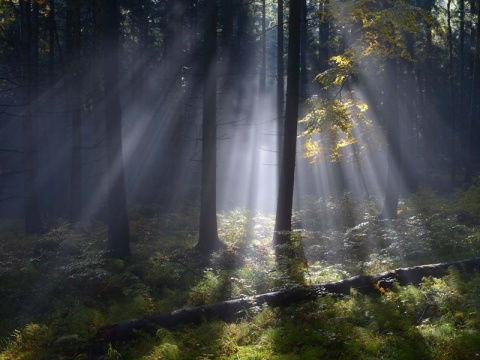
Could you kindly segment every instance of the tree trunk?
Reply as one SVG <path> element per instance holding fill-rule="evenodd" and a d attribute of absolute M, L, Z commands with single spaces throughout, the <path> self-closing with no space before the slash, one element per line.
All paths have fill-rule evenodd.
<path fill-rule="evenodd" d="M 459 127 L 457 131 L 459 138 L 464 138 L 467 129 L 466 116 L 465 105 L 466 107 L 465 96 L 466 77 L 465 70 L 465 0 L 459 0 L 459 14 L 460 18 L 459 27 L 459 50 L 458 48 L 459 56 L 458 68 L 459 80 L 459 86 L 458 103 L 459 117 L 458 121 Z M 464 149 L 463 140 L 459 145 L 460 150 L 463 152 Z M 460 161 L 460 164 L 463 165 L 465 161 Z"/>
<path fill-rule="evenodd" d="M 302 103 L 306 100 L 307 96 L 307 85 L 308 81 L 307 64 L 308 38 L 307 15 L 307 5 L 306 0 L 301 0 L 301 18 L 300 41 L 300 88 L 299 99 Z"/>
<path fill-rule="evenodd" d="M 468 152 L 468 159 L 466 177 L 467 184 L 471 183 L 474 175 L 477 170 L 477 164 L 478 154 L 477 155 L 478 144 L 476 138 L 478 134 L 480 119 L 480 106 L 479 102 L 480 92 L 480 6 L 478 7 L 476 41 L 475 51 L 475 55 L 473 69 L 473 81 L 470 102 L 469 127 Z"/>
<path fill-rule="evenodd" d="M 277 96 L 277 120 L 279 144 L 283 138 L 284 116 L 284 95 L 285 93 L 284 68 L 284 0 L 278 0 L 277 19 Z M 278 173 L 280 177 L 280 169 L 282 149 L 280 144 L 278 147 Z"/>
<path fill-rule="evenodd" d="M 424 92 L 423 107 L 423 120 L 424 146 L 424 182 L 427 183 L 431 176 L 433 168 L 432 164 L 432 160 L 434 152 L 434 146 L 435 130 L 433 126 L 433 122 L 432 115 L 433 117 L 432 104 L 433 100 L 432 79 L 432 32 L 431 25 L 428 21 L 426 24 L 425 65 Z M 425 10 L 430 14 L 433 8 L 434 0 L 426 0 L 426 5 Z"/>
<path fill-rule="evenodd" d="M 129 236 L 129 226 L 127 210 L 122 149 L 122 114 L 119 93 L 119 8 L 117 0 L 102 0 L 104 48 L 103 47 L 105 102 L 105 120 L 107 155 L 108 201 L 108 237 L 107 246 L 108 256 L 120 258 L 125 258 L 130 255 Z"/>
<path fill-rule="evenodd" d="M 81 35 L 80 34 L 80 2 L 75 0 L 67 0 L 66 30 L 67 60 L 68 76 L 68 113 L 71 117 L 72 124 L 71 129 L 72 144 L 71 151 L 70 195 L 69 216 L 71 222 L 75 223 L 81 220 L 82 179 L 81 150 L 81 81 L 80 58 Z"/>
<path fill-rule="evenodd" d="M 20 0 L 21 14 L 21 48 L 22 70 L 23 103 L 25 107 L 23 115 L 23 145 L 25 173 L 25 194 L 25 206 L 24 210 L 25 222 L 25 230 L 26 234 L 35 234 L 40 232 L 41 228 L 41 222 L 37 204 L 36 181 L 36 172 L 34 154 L 33 124 L 32 109 L 32 65 L 31 48 L 32 44 L 31 33 L 31 4 L 30 0 Z"/>
<path fill-rule="evenodd" d="M 292 227 L 292 214 L 296 152 L 297 130 L 298 116 L 299 96 L 300 40 L 301 18 L 301 0 L 290 0 L 289 28 L 288 56 L 287 77 L 287 91 L 284 132 L 281 169 L 280 174 L 274 238 L 273 241 L 275 246 L 289 243 L 290 234 Z"/>
<path fill-rule="evenodd" d="M 218 233 L 216 207 L 216 176 L 217 156 L 216 135 L 217 131 L 216 116 L 216 78 L 217 8 L 215 0 L 208 0 L 205 8 L 206 12 L 205 51 L 203 73 L 204 78 L 203 101 L 202 151 L 201 201 L 200 208 L 199 240 L 197 246 L 202 253 L 208 254 L 220 247 L 221 243 L 218 237 Z"/>
<path fill-rule="evenodd" d="M 334 282 L 298 287 L 257 295 L 253 297 L 243 298 L 225 301 L 214 304 L 185 309 L 107 325 L 99 329 L 94 339 L 90 344 L 91 354 L 99 356 L 104 352 L 108 344 L 122 342 L 134 339 L 136 334 L 141 330 L 153 333 L 159 328 L 174 328 L 182 324 L 200 324 L 206 321 L 214 320 L 232 322 L 244 316 L 250 307 L 266 305 L 274 307 L 286 307 L 299 302 L 312 301 L 324 296 L 338 296 L 349 295 L 353 289 L 362 294 L 379 294 L 379 287 L 388 290 L 393 288 L 396 283 L 403 286 L 411 284 L 416 286 L 420 285 L 424 277 L 443 277 L 448 269 L 452 267 L 465 272 L 472 272 L 480 267 L 480 258 L 475 258 L 455 262 L 424 265 L 398 269 L 370 276 L 358 276 Z"/>
<path fill-rule="evenodd" d="M 456 91 L 454 83 L 454 63 L 453 40 L 452 24 L 451 15 L 451 0 L 447 0 L 447 15 L 448 37 L 449 59 L 449 74 L 448 74 L 450 93 L 450 103 L 451 111 L 450 115 L 451 127 L 451 136 L 450 140 L 451 144 L 451 157 L 450 180 L 450 185 L 452 189 L 455 187 L 456 180 L 457 148 L 456 140 L 457 134 L 457 112 L 456 103 L 455 99 Z"/>
<path fill-rule="evenodd" d="M 386 125 L 387 151 L 388 162 L 387 181 L 385 193 L 385 197 L 383 207 L 381 214 L 381 219 L 395 219 L 397 215 L 399 196 L 399 190 L 401 175 L 401 161 L 400 134 L 398 100 L 397 73 L 397 68 L 396 59 L 387 59 L 385 66 L 385 93 L 383 113 L 383 117 Z"/>
<path fill-rule="evenodd" d="M 264 94 L 266 87 L 266 75 L 267 61 L 266 38 L 266 0 L 262 0 L 262 11 L 261 32 L 262 30 L 261 39 L 261 54 L 262 52 L 261 60 L 260 79 L 259 90 L 260 94 Z"/>

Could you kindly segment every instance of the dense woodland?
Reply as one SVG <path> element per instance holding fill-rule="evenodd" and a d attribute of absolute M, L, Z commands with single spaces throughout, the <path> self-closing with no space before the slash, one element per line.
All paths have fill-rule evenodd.
<path fill-rule="evenodd" d="M 397 268 L 480 257 L 480 142 L 475 138 L 480 132 L 480 0 L 2 0 L 0 7 L 0 318 L 0 359 L 224 359 L 418 359 L 470 359 L 480 354 L 480 280 L 473 267 L 461 265 L 444 272 L 422 273 L 418 281 L 400 280 L 391 274 L 371 277 L 368 295 L 355 283 L 345 291 L 329 290 L 317 297 L 320 283 L 376 274 Z M 107 334 L 113 323 L 241 298 L 242 316 L 204 317 L 200 325 L 183 314 L 177 326 L 151 325 L 151 318 L 119 340 Z M 268 293 L 285 295 L 307 286 L 316 286 L 316 296 L 287 301 L 258 303 Z"/>

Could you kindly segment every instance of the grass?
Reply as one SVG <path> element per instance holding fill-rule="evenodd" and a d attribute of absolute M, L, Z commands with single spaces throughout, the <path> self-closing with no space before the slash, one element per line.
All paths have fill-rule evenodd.
<path fill-rule="evenodd" d="M 480 252 L 480 230 L 474 223 L 464 224 L 455 214 L 477 209 L 463 197 L 471 197 L 475 190 L 469 189 L 455 201 L 438 198 L 424 190 L 401 204 L 399 220 L 389 222 L 376 220 L 372 204 L 362 205 L 363 214 L 341 209 L 354 201 L 343 198 L 326 202 L 340 213 L 356 215 L 355 226 L 345 227 L 343 222 L 326 228 L 321 213 L 329 207 L 312 207 L 297 214 L 296 218 L 303 227 L 295 232 L 293 249 L 284 249 L 300 255 L 293 269 L 277 265 L 270 243 L 274 217 L 238 209 L 219 215 L 219 232 L 227 247 L 207 260 L 193 249 L 196 242 L 196 209 L 187 209 L 175 215 L 133 210 L 130 215 L 132 232 L 132 258 L 127 262 L 102 257 L 106 238 L 106 225 L 98 223 L 86 228 L 58 221 L 49 232 L 38 238 L 24 238 L 18 221 L 0 222 L 0 317 L 0 359 L 88 359 L 85 346 L 101 325 L 190 306 L 208 304 L 237 297 L 250 296 L 303 283 L 333 281 L 359 274 L 371 274 L 398 267 L 478 256 Z M 379 288 L 376 296 L 365 296 L 354 292 L 343 298 L 328 297 L 286 308 L 252 307 L 241 321 L 234 323 L 206 322 L 199 326 L 180 325 L 174 330 L 159 329 L 155 334 L 139 333 L 133 342 L 109 345 L 105 359 L 460 359 L 480 357 L 480 274 L 464 274 L 453 270 L 443 279 L 425 279 L 420 287 L 406 286 L 389 291 Z M 416 201 L 422 205 L 421 211 L 414 211 Z"/>

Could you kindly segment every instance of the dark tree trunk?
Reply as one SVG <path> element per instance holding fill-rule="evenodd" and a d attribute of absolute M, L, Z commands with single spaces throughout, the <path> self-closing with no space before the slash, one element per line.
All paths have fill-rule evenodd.
<path fill-rule="evenodd" d="M 470 103 L 468 147 L 468 159 L 466 175 L 466 179 L 467 184 L 471 183 L 477 169 L 477 163 L 478 157 L 477 150 L 479 146 L 476 140 L 480 125 L 480 105 L 479 101 L 480 95 L 480 6 L 478 6 L 476 40 L 474 64 L 473 65 L 473 82 Z"/>
<path fill-rule="evenodd" d="M 435 130 L 433 124 L 433 118 L 432 104 L 433 100 L 432 77 L 432 31 L 431 24 L 427 21 L 426 26 L 425 53 L 425 67 L 424 90 L 423 109 L 422 113 L 423 119 L 423 126 L 422 126 L 424 137 L 424 182 L 427 183 L 431 176 L 433 168 L 432 163 L 434 147 Z M 425 10 L 430 14 L 433 8 L 434 0 L 426 0 Z"/>
<path fill-rule="evenodd" d="M 75 223 L 81 220 L 82 207 L 81 203 L 82 199 L 82 176 L 81 153 L 81 80 L 80 57 L 81 38 L 80 29 L 80 2 L 75 0 L 67 0 L 66 30 L 67 60 L 68 76 L 68 113 L 71 118 L 71 134 L 72 138 L 71 157 L 70 190 L 69 218 L 71 222 Z"/>
<path fill-rule="evenodd" d="M 416 159 L 418 156 L 418 142 L 416 138 L 418 137 L 418 118 L 417 114 L 418 104 L 417 96 L 418 92 L 415 81 L 415 70 L 414 66 L 416 62 L 415 43 L 415 34 L 410 32 L 405 32 L 406 44 L 406 48 L 412 59 L 402 58 L 398 60 L 401 65 L 401 77 L 403 79 L 402 86 L 401 98 L 400 102 L 405 110 L 400 122 L 402 129 L 401 133 L 403 137 L 402 143 L 406 148 L 412 151 L 406 151 L 402 160 L 403 162 L 417 165 L 421 164 Z M 418 176 L 418 165 L 415 168 L 403 173 L 407 193 L 413 191 L 417 188 Z M 401 108 L 398 112 L 402 113 Z"/>
<path fill-rule="evenodd" d="M 453 36 L 451 14 L 451 0 L 447 0 L 447 15 L 448 37 L 449 61 L 449 72 L 448 76 L 450 92 L 450 105 L 451 111 L 450 115 L 451 127 L 451 136 L 450 140 L 451 144 L 451 157 L 450 180 L 450 185 L 452 189 L 455 188 L 457 167 L 457 146 L 456 142 L 457 132 L 457 112 L 455 94 L 456 96 L 456 91 L 454 81 L 454 65 Z"/>
<path fill-rule="evenodd" d="M 397 73 L 397 68 L 396 59 L 387 59 L 385 66 L 385 93 L 383 115 L 386 127 L 386 132 L 388 155 L 388 165 L 386 190 L 383 207 L 381 214 L 381 218 L 386 219 L 395 219 L 397 215 L 399 196 L 399 190 L 401 175 L 401 159 L 400 134 L 398 100 Z"/>
<path fill-rule="evenodd" d="M 54 95 L 55 81 L 55 36 L 56 32 L 55 11 L 55 0 L 49 0 L 48 25 L 48 71 L 47 76 L 49 89 Z M 59 210 L 61 201 L 59 196 L 55 196 L 60 193 L 59 179 L 55 179 L 49 183 L 47 192 L 54 195 L 49 196 L 46 201 L 46 212 L 50 215 L 57 217 L 63 216 L 62 215 Z M 58 160 L 53 155 L 56 150 L 51 141 L 49 141 L 47 147 L 48 165 L 51 169 L 55 169 L 58 165 Z M 49 96 L 46 105 L 52 112 L 55 112 L 56 102 L 56 96 Z M 55 121 L 49 121 L 48 133 L 53 133 Z M 52 113 L 50 116 L 50 120 L 51 120 L 55 117 Z"/>
<path fill-rule="evenodd" d="M 259 90 L 261 94 L 265 94 L 266 84 L 267 58 L 266 41 L 266 0 L 262 0 L 262 11 L 261 32 L 262 30 L 261 39 L 261 62 L 260 77 L 260 81 Z"/>
<path fill-rule="evenodd" d="M 285 94 L 284 67 L 284 0 L 278 0 L 277 19 L 277 91 L 277 100 L 276 98 L 277 106 L 277 110 L 278 132 L 279 144 L 281 139 L 283 138 L 284 116 L 284 98 Z M 281 165 L 281 155 L 282 153 L 281 146 L 278 146 L 278 164 Z M 278 174 L 280 174 L 280 165 Z"/>
<path fill-rule="evenodd" d="M 215 0 L 208 0 L 205 7 L 207 19 L 205 23 L 206 28 L 205 35 L 205 51 L 203 73 L 204 78 L 203 101 L 202 151 L 201 201 L 200 208 L 199 240 L 197 246 L 202 253 L 208 254 L 220 247 L 221 243 L 218 237 L 218 233 L 216 207 L 216 176 L 217 156 L 216 135 L 217 131 L 216 114 L 216 58 L 217 28 L 217 8 Z"/>
<path fill-rule="evenodd" d="M 275 246 L 285 244 L 289 242 L 290 234 L 292 227 L 292 215 L 296 153 L 297 130 L 298 118 L 299 96 L 300 41 L 301 19 L 301 4 L 302 0 L 290 0 L 289 28 L 288 54 L 287 77 L 287 90 L 282 158 L 277 203 L 275 230 L 273 242 Z"/>
<path fill-rule="evenodd" d="M 35 159 L 34 148 L 32 107 L 33 103 L 32 98 L 32 58 L 31 54 L 32 44 L 31 30 L 32 32 L 31 19 L 31 4 L 30 0 L 20 0 L 21 14 L 21 40 L 22 78 L 23 102 L 25 105 L 23 116 L 23 145 L 25 173 L 25 204 L 24 213 L 25 219 L 25 230 L 26 234 L 35 234 L 40 232 L 41 228 L 41 222 L 37 204 Z"/>
<path fill-rule="evenodd" d="M 465 0 L 459 0 L 459 14 L 460 18 L 459 27 L 459 50 L 458 48 L 459 56 L 458 68 L 459 80 L 458 107 L 459 113 L 459 117 L 458 121 L 459 127 L 457 131 L 459 138 L 463 138 L 465 135 L 467 127 L 465 105 L 466 107 L 465 96 L 466 77 L 465 68 Z M 463 144 L 459 144 L 459 149 L 463 152 L 464 147 Z M 464 162 L 459 160 L 459 165 L 463 166 Z"/>
<path fill-rule="evenodd" d="M 304 102 L 307 97 L 307 85 L 308 81 L 307 64 L 308 37 L 307 16 L 307 5 L 306 0 L 301 0 L 301 13 L 300 46 L 300 85 L 299 101 Z"/>
<path fill-rule="evenodd" d="M 119 93 L 119 8 L 117 0 L 102 0 L 104 48 L 103 46 L 105 102 L 105 120 L 107 155 L 108 199 L 108 237 L 107 246 L 108 256 L 122 258 L 130 256 L 129 235 L 129 226 L 127 210 L 122 149 L 122 114 Z"/>

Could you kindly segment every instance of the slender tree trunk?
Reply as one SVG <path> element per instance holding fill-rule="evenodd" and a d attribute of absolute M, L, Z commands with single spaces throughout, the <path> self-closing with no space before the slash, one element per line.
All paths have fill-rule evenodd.
<path fill-rule="evenodd" d="M 418 90 L 415 84 L 415 70 L 414 66 L 416 62 L 415 45 L 415 34 L 410 32 L 405 32 L 406 44 L 406 48 L 411 59 L 402 58 L 399 60 L 402 67 L 402 95 L 403 99 L 401 101 L 402 105 L 405 109 L 405 116 L 400 122 L 403 128 L 402 135 L 404 138 L 402 142 L 406 148 L 413 150 L 405 153 L 405 157 L 410 156 L 402 161 L 420 164 L 413 158 L 418 156 L 418 141 L 415 140 L 418 135 L 418 123 L 416 110 L 418 109 L 418 103 L 417 96 Z M 418 174 L 414 171 L 405 171 L 404 174 L 406 189 L 407 192 L 412 191 L 417 188 Z"/>
<path fill-rule="evenodd" d="M 56 31 L 55 12 L 55 0 L 49 0 L 48 25 L 48 88 L 52 95 L 54 94 L 55 80 L 55 35 Z M 60 217 L 61 215 L 59 210 L 60 196 L 57 196 L 60 192 L 59 180 L 56 178 L 50 182 L 48 193 L 51 195 L 47 198 L 46 205 L 47 212 L 54 217 Z M 57 159 L 55 159 L 53 155 L 56 150 L 51 141 L 47 142 L 47 151 L 48 165 L 53 169 L 57 168 Z M 46 135 L 53 133 L 55 126 L 53 119 L 55 115 L 51 114 L 48 125 L 46 129 Z M 56 105 L 55 96 L 49 96 L 47 102 L 47 108 L 54 112 Z"/>
<path fill-rule="evenodd" d="M 72 120 L 71 133 L 72 140 L 71 155 L 70 192 L 69 217 L 71 222 L 75 223 L 81 220 L 82 210 L 82 176 L 81 153 L 81 88 L 80 51 L 81 44 L 80 25 L 80 2 L 75 0 L 67 0 L 67 6 L 66 29 L 67 55 L 68 77 L 68 113 Z"/>
<path fill-rule="evenodd" d="M 480 6 L 478 6 L 476 39 L 475 54 L 473 69 L 473 78 L 470 102 L 469 128 L 468 151 L 468 159 L 466 177 L 467 184 L 471 183 L 474 175 L 477 170 L 477 162 L 478 156 L 477 152 L 478 146 L 476 139 L 478 135 L 480 120 L 480 106 L 479 102 L 480 94 Z"/>
<path fill-rule="evenodd" d="M 308 39 L 307 16 L 307 7 L 306 0 L 301 0 L 301 17 L 300 54 L 300 94 L 299 94 L 301 103 L 305 101 L 307 96 L 307 84 L 308 80 L 307 65 L 307 49 Z"/>
<path fill-rule="evenodd" d="M 424 181 L 427 182 L 431 175 L 432 171 L 432 159 L 434 151 L 434 129 L 432 125 L 432 105 L 433 100 L 432 81 L 432 32 L 431 25 L 427 22 L 426 26 L 425 63 L 424 95 L 423 112 L 423 130 L 425 142 L 424 147 Z M 426 0 L 426 11 L 431 14 L 434 0 Z"/>
<path fill-rule="evenodd" d="M 460 18 L 459 29 L 459 50 L 458 48 L 459 56 L 458 68 L 459 80 L 458 107 L 459 118 L 458 121 L 459 128 L 457 129 L 457 133 L 459 138 L 463 138 L 465 135 L 467 127 L 465 105 L 466 107 L 465 96 L 465 88 L 466 84 L 465 73 L 465 0 L 459 0 L 459 14 Z M 463 154 L 464 147 L 462 142 L 457 145 L 459 145 L 459 149 Z M 464 161 L 459 161 L 459 162 L 462 166 L 464 165 Z"/>
<path fill-rule="evenodd" d="M 129 226 L 127 210 L 122 149 L 122 113 L 119 92 L 119 11 L 118 0 L 103 0 L 102 4 L 103 20 L 103 52 L 104 68 L 105 108 L 106 141 L 107 151 L 108 203 L 108 236 L 107 247 L 108 255 L 112 257 L 125 258 L 130 255 L 129 236 Z"/>
<path fill-rule="evenodd" d="M 299 102 L 300 58 L 301 5 L 301 0 L 290 0 L 289 29 L 288 55 L 287 76 L 287 92 L 285 118 L 284 133 L 284 139 L 282 153 L 282 158 L 276 216 L 275 230 L 273 242 L 275 246 L 288 243 L 290 238 L 290 233 L 292 229 L 292 215 L 296 150 L 298 115 Z"/>
<path fill-rule="evenodd" d="M 218 233 L 216 207 L 216 177 L 217 155 L 216 136 L 217 132 L 216 115 L 216 75 L 217 11 L 216 0 L 208 0 L 205 7 L 207 18 L 205 36 L 204 78 L 203 101 L 202 154 L 201 199 L 200 210 L 199 239 L 197 246 L 202 253 L 208 254 L 220 247 L 221 243 L 218 237 Z"/>
<path fill-rule="evenodd" d="M 40 232 L 41 226 L 40 216 L 38 211 L 36 187 L 36 172 L 34 154 L 33 124 L 32 107 L 32 64 L 31 49 L 32 45 L 31 32 L 31 4 L 30 0 L 20 0 L 21 14 L 21 48 L 22 70 L 23 101 L 25 105 L 23 116 L 23 144 L 25 171 L 25 210 L 25 230 L 26 234 L 34 234 Z"/>
<path fill-rule="evenodd" d="M 261 49 L 262 55 L 261 60 L 260 79 L 260 83 L 259 90 L 261 94 L 265 94 L 266 84 L 266 77 L 267 61 L 266 38 L 266 0 L 262 0 L 262 21 L 261 32 L 262 30 L 261 39 Z"/>
<path fill-rule="evenodd" d="M 456 142 L 457 132 L 457 111 L 455 98 L 454 71 L 454 64 L 453 41 L 452 27 L 451 14 L 451 0 L 448 0 L 447 5 L 447 14 L 448 36 L 449 58 L 449 76 L 448 74 L 450 93 L 450 103 L 451 113 L 450 117 L 451 125 L 452 129 L 450 143 L 451 141 L 451 160 L 450 179 L 451 187 L 453 188 L 456 182 L 457 146 Z"/>
<path fill-rule="evenodd" d="M 277 110 L 278 132 L 279 144 L 283 138 L 284 116 L 284 94 L 285 90 L 284 71 L 284 6 L 284 0 L 278 0 L 277 19 L 277 92 Z M 278 147 L 278 159 L 279 169 L 278 173 L 280 176 L 280 169 L 282 149 L 280 144 Z"/>
<path fill-rule="evenodd" d="M 397 215 L 401 169 L 400 128 L 398 110 L 397 64 L 395 59 L 387 59 L 385 66 L 385 85 L 386 89 L 385 93 L 383 115 L 386 125 L 386 133 L 388 152 L 388 169 L 386 190 L 383 208 L 381 212 L 381 218 L 386 219 L 395 219 Z"/>

